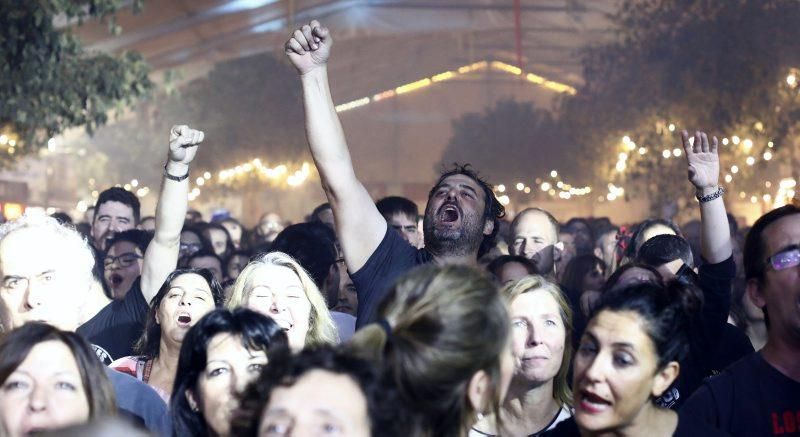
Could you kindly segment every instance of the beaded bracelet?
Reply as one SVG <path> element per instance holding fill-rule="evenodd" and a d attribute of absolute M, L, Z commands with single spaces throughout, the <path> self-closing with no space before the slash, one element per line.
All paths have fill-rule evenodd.
<path fill-rule="evenodd" d="M 704 203 L 709 202 L 718 198 L 722 196 L 726 191 L 721 185 L 716 192 L 703 196 L 698 195 L 700 194 L 696 194 L 696 198 L 700 203 Z"/>

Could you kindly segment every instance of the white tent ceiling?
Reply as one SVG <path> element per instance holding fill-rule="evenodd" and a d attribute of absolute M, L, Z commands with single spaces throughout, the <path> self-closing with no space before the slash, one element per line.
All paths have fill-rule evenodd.
<path fill-rule="evenodd" d="M 516 64 L 514 0 L 163 0 L 145 0 L 144 10 L 136 16 L 126 10 L 117 16 L 124 33 L 116 37 L 109 34 L 104 24 L 88 23 L 77 30 L 90 49 L 117 52 L 132 49 L 143 54 L 156 71 L 178 67 L 190 78 L 202 74 L 216 62 L 268 51 L 281 51 L 287 36 L 297 24 L 317 18 L 332 30 L 337 46 L 331 65 L 332 76 L 358 74 L 358 80 L 348 81 L 361 86 L 370 86 L 369 80 L 387 81 L 374 86 L 388 86 L 441 70 L 483 59 L 500 59 Z M 608 14 L 616 7 L 617 0 L 520 0 L 520 14 L 523 62 L 527 69 L 573 85 L 580 82 L 579 50 L 589 44 L 606 41 L 614 37 L 609 28 Z M 345 98 L 358 96 L 372 89 L 341 90 Z"/>

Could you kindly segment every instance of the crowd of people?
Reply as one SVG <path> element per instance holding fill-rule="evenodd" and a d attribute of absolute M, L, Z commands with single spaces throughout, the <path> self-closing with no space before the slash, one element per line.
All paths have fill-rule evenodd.
<path fill-rule="evenodd" d="M 0 226 L 0 435 L 20 436 L 35 433 L 59 435 L 268 436 L 510 436 L 623 435 L 627 436 L 800 435 L 800 205 L 789 205 L 768 212 L 748 228 L 740 228 L 726 211 L 716 137 L 682 132 L 689 181 L 664 181 L 695 188 L 700 220 L 681 227 L 660 218 L 618 227 L 605 218 L 574 218 L 562 224 L 543 208 L 527 208 L 509 220 L 488 183 L 466 164 L 444 172 L 431 189 L 422 215 L 413 201 L 395 195 L 375 202 L 356 176 L 329 90 L 326 67 L 333 41 L 327 29 L 314 20 L 291 34 L 285 53 L 299 72 L 305 107 L 308 142 L 329 202 L 312 209 L 305 222 L 290 225 L 267 213 L 252 231 L 230 216 L 205 219 L 187 206 L 188 176 L 205 134 L 184 125 L 172 127 L 155 217 L 141 217 L 137 196 L 119 187 L 103 191 L 84 222 L 72 224 L 68 217 L 28 214 Z"/>

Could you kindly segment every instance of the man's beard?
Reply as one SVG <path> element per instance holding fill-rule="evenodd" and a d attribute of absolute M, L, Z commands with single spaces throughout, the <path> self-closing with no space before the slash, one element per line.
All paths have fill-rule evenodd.
<path fill-rule="evenodd" d="M 435 223 L 435 213 L 431 211 L 427 211 L 423 223 L 423 228 L 425 247 L 430 253 L 439 256 L 464 256 L 477 253 L 483 239 L 482 226 L 478 221 L 476 217 L 464 214 L 461 214 L 461 223 L 459 227 L 449 228 L 436 228 Z"/>

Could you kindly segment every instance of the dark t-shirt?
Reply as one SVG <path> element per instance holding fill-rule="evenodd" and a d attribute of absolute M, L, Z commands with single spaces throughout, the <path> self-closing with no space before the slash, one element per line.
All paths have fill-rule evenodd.
<path fill-rule="evenodd" d="M 141 278 L 137 278 L 123 299 L 112 301 L 91 319 L 78 328 L 76 332 L 92 344 L 98 356 L 104 364 L 108 365 L 115 360 L 127 356 L 134 355 L 133 346 L 143 332 L 149 306 L 143 295 L 140 282 Z"/>
<path fill-rule="evenodd" d="M 727 323 L 731 300 L 730 294 L 731 284 L 735 275 L 736 267 L 732 257 L 717 264 L 704 263 L 699 269 L 697 285 L 702 289 L 704 301 L 702 311 L 690 321 L 690 354 L 680 363 L 681 370 L 677 380 L 656 402 L 659 406 L 678 409 L 698 387 L 702 385 L 704 379 L 719 373 L 723 369 L 754 351 L 749 339 L 740 329 Z"/>
<path fill-rule="evenodd" d="M 672 436 L 679 437 L 696 437 L 700 436 L 707 437 L 727 436 L 728 434 L 718 429 L 716 429 L 701 421 L 696 420 L 690 417 L 686 417 L 679 415 L 677 427 Z M 556 428 L 543 434 L 542 437 L 564 437 L 581 436 L 580 431 L 573 417 L 558 424 Z"/>
<path fill-rule="evenodd" d="M 416 249 L 407 242 L 394 230 L 387 226 L 386 233 L 382 241 L 363 266 L 357 272 L 350 274 L 357 291 L 358 303 L 356 329 L 374 321 L 377 308 L 397 278 L 414 267 L 432 261 L 432 256 L 424 249 Z"/>
<path fill-rule="evenodd" d="M 768 363 L 760 353 L 753 353 L 726 369 L 719 375 L 710 379 L 687 400 L 681 411 L 684 415 L 692 415 L 735 436 L 800 436 L 800 382 L 793 380 L 780 372 Z"/>

